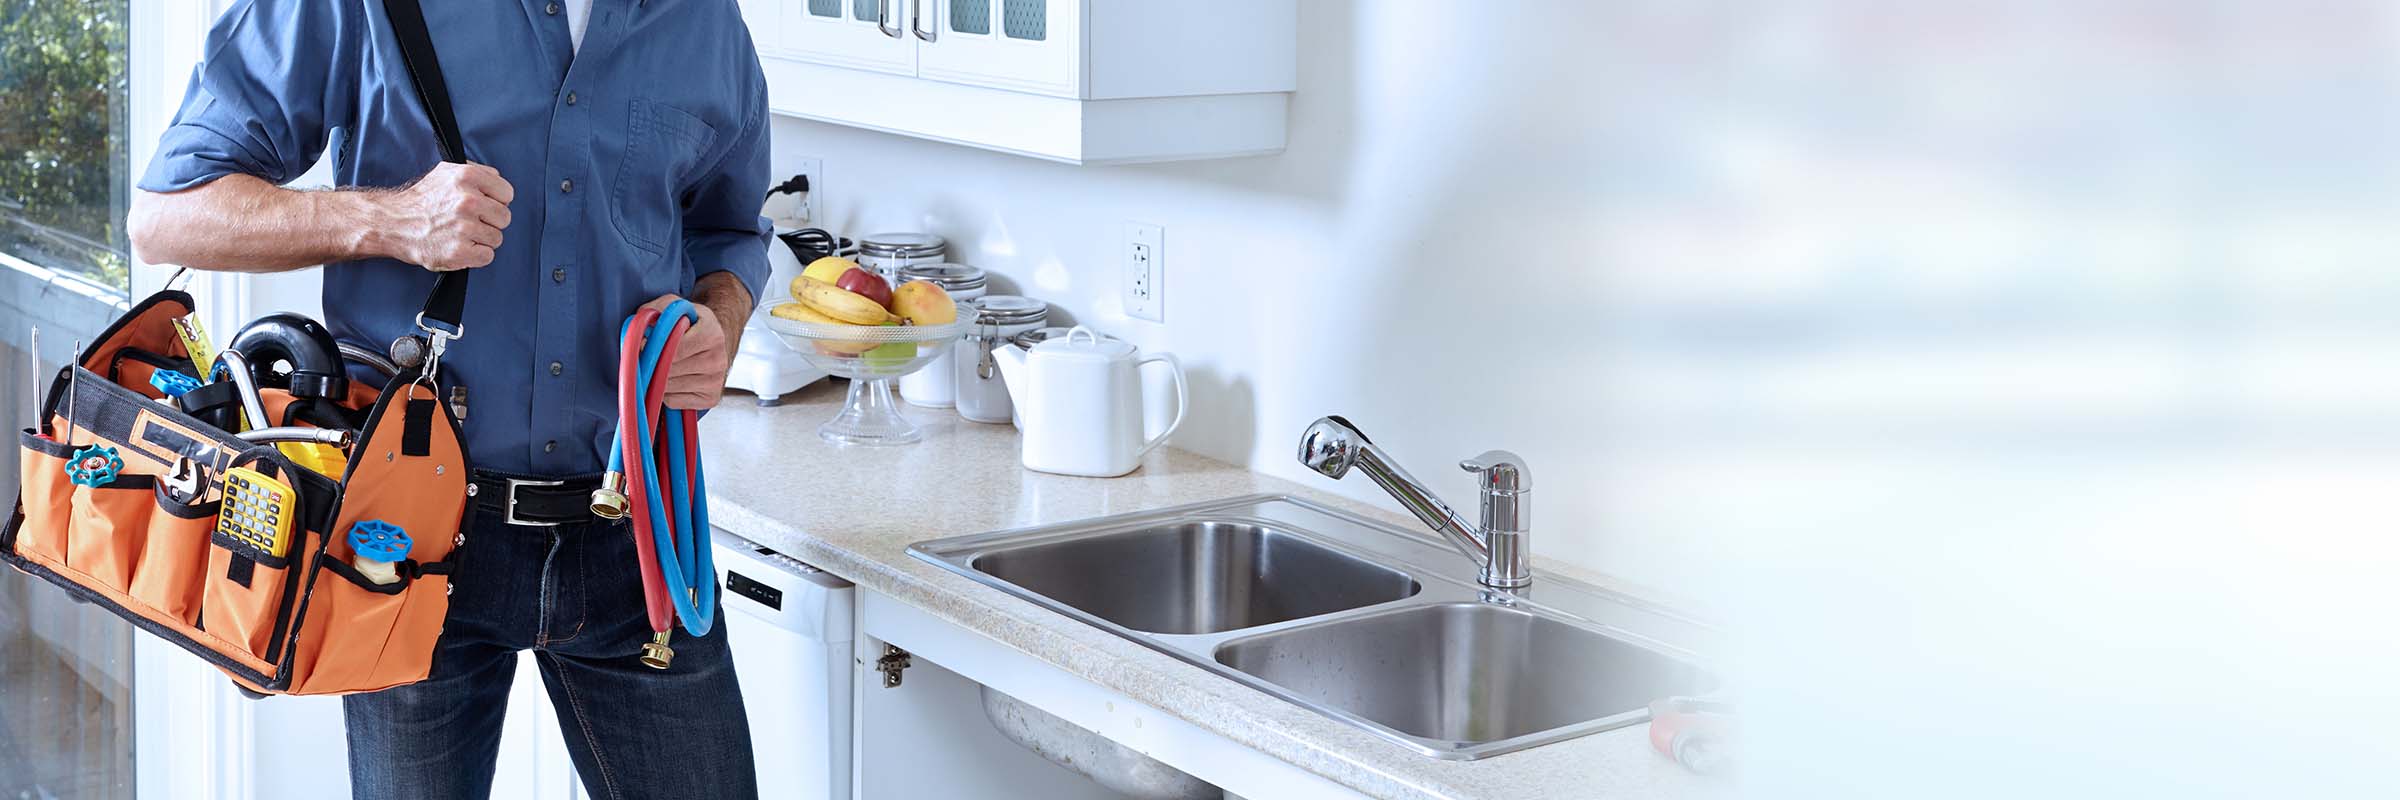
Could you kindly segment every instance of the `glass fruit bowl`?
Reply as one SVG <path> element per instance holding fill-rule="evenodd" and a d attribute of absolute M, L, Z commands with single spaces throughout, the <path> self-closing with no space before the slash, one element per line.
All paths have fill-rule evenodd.
<path fill-rule="evenodd" d="M 942 325 L 897 325 L 875 326 L 812 323 L 773 315 L 770 310 L 760 312 L 769 330 L 812 365 L 851 382 L 843 409 L 831 420 L 820 426 L 819 435 L 831 443 L 853 445 L 884 446 L 914 443 L 922 438 L 920 429 L 900 414 L 889 383 L 894 379 L 918 371 L 951 346 L 973 326 L 974 312 L 967 304 L 957 303 L 957 321 Z"/>

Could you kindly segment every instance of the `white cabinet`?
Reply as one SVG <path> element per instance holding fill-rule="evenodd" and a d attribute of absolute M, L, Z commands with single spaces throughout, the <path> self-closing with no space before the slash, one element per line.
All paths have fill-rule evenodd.
<path fill-rule="evenodd" d="M 1083 37 L 1081 13 L 1050 13 L 1053 6 L 1072 10 L 1075 0 L 916 0 L 927 13 L 916 19 L 914 35 L 920 39 L 918 73 L 922 78 L 1071 98 L 1081 97 L 1080 51 Z"/>
<path fill-rule="evenodd" d="M 1296 81 L 1297 0 L 1213 0 L 1206 2 L 1151 0 L 742 0 L 768 76 L 773 110 L 805 118 L 1075 163 L 1125 163 L 1250 155 L 1279 151 L 1284 145 L 1285 108 Z"/>

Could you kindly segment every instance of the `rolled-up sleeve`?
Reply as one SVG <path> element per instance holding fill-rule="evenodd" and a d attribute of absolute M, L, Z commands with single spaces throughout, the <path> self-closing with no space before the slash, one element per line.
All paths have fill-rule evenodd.
<path fill-rule="evenodd" d="M 329 106 L 355 96 L 356 69 L 339 69 L 341 42 L 329 3 L 318 0 L 244 0 L 221 17 L 211 29 L 203 59 L 194 71 L 184 99 L 137 186 L 148 192 L 176 192 L 231 174 L 247 174 L 281 185 L 305 173 L 324 152 L 329 128 Z"/>
<path fill-rule="evenodd" d="M 769 157 L 767 107 L 763 76 L 756 76 L 747 100 L 743 127 L 710 171 L 697 182 L 687 197 L 683 218 L 683 247 L 696 279 L 717 272 L 732 272 L 746 287 L 755 303 L 764 299 L 762 288 L 769 273 L 767 251 L 773 230 L 771 222 L 758 214 L 769 186 Z"/>

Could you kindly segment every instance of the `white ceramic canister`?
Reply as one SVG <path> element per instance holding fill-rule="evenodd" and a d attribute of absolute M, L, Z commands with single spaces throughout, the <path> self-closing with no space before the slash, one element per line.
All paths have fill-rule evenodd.
<path fill-rule="evenodd" d="M 908 266 L 940 264 L 948 260 L 946 242 L 941 236 L 925 233 L 903 232 L 873 234 L 859 239 L 857 262 L 864 268 L 882 277 L 893 286 L 898 286 L 900 270 Z"/>
<path fill-rule="evenodd" d="M 1018 334 L 1044 327 L 1048 316 L 1048 306 L 1044 301 L 1013 295 L 987 295 L 970 302 L 977 314 L 976 323 L 963 339 L 953 345 L 952 367 L 955 378 L 955 406 L 960 416 L 972 421 L 993 424 L 1009 424 L 1012 420 L 1013 406 L 1005 383 L 992 352 L 992 348 L 1012 346 L 1009 341 Z"/>
<path fill-rule="evenodd" d="M 944 351 L 927 365 L 900 378 L 898 384 L 902 399 L 912 405 L 933 408 L 949 408 L 955 404 L 956 377 L 952 365 L 954 351 Z M 941 286 L 954 301 L 971 301 L 986 295 L 987 278 L 983 269 L 964 264 L 946 263 L 903 267 L 899 273 L 901 283 L 917 280 L 925 280 Z"/>

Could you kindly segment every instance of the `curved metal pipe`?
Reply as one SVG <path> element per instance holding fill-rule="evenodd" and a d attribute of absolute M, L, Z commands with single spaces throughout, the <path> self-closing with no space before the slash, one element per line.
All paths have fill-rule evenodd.
<path fill-rule="evenodd" d="M 272 427 L 249 361 L 240 351 L 227 349 L 220 352 L 218 369 L 222 369 L 235 384 L 248 426 L 253 429 L 266 429 Z"/>

